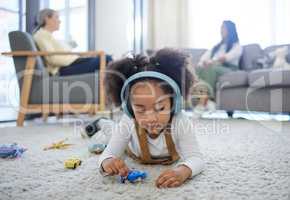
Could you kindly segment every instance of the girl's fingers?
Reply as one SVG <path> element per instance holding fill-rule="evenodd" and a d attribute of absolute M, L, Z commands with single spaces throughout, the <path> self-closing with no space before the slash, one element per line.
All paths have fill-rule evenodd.
<path fill-rule="evenodd" d="M 169 178 L 160 185 L 160 187 L 164 187 L 162 188 L 170 187 L 168 186 L 175 182 L 177 181 L 176 177 L 171 177 Z"/>
<path fill-rule="evenodd" d="M 119 171 L 119 175 L 122 176 L 127 176 L 128 174 L 128 170 L 124 169 L 126 168 L 121 168 Z"/>
<path fill-rule="evenodd" d="M 167 169 L 169 170 L 166 170 L 160 174 L 158 178 L 157 177 L 157 182 L 163 177 L 167 175 L 169 173 L 170 173 L 171 170 Z"/>
<path fill-rule="evenodd" d="M 110 175 L 118 175 L 118 174 L 122 176 L 127 176 L 129 171 L 129 169 L 124 162 L 125 161 L 123 161 L 119 159 L 113 159 L 105 166 L 106 170 L 105 171 Z"/>
<path fill-rule="evenodd" d="M 126 166 L 124 168 L 127 174 L 128 172 L 129 174 L 130 169 Z"/>
<path fill-rule="evenodd" d="M 119 170 L 117 164 L 116 166 L 116 162 L 114 162 L 113 161 L 112 166 L 114 172 L 114 176 L 115 175 L 119 174 Z"/>
<path fill-rule="evenodd" d="M 161 175 L 156 179 L 155 184 L 158 188 L 161 183 L 162 180 L 163 182 L 163 175 Z"/>
<path fill-rule="evenodd" d="M 114 163 L 116 162 L 113 161 L 107 166 L 110 167 L 112 171 L 112 175 L 114 175 L 118 173 L 118 171 Z"/>
<path fill-rule="evenodd" d="M 123 176 L 127 176 L 129 170 L 125 163 L 121 160 L 119 160 L 115 162 L 115 165 L 118 170 L 119 174 L 119 175 Z"/>
<path fill-rule="evenodd" d="M 120 169 L 125 167 L 125 163 L 121 160 L 116 160 L 115 165 L 118 169 Z"/>
<path fill-rule="evenodd" d="M 159 187 L 167 180 L 173 176 L 169 174 L 166 174 L 157 179 L 156 184 L 157 187 Z"/>
<path fill-rule="evenodd" d="M 172 188 L 173 187 L 177 187 L 181 185 L 182 184 L 178 181 L 174 181 L 176 182 L 171 183 L 168 187 Z"/>
<path fill-rule="evenodd" d="M 172 169 L 168 169 L 164 171 L 163 171 L 158 178 L 163 176 L 167 174 L 172 171 Z"/>
<path fill-rule="evenodd" d="M 106 171 L 109 175 L 113 175 L 114 172 L 113 171 L 111 167 L 107 167 L 106 170 Z"/>
<path fill-rule="evenodd" d="M 119 171 L 118 175 L 123 176 L 124 178 L 125 174 L 125 171 L 123 169 L 119 169 Z"/>
<path fill-rule="evenodd" d="M 125 164 L 121 169 L 123 174 L 121 175 L 126 176 L 127 176 L 130 170 L 129 169 Z"/>

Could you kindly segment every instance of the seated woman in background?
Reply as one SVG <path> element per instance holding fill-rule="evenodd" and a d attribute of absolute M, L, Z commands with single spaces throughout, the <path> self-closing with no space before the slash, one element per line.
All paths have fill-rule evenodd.
<path fill-rule="evenodd" d="M 231 71 L 238 70 L 239 68 L 239 61 L 242 54 L 242 48 L 239 43 L 239 40 L 235 24 L 231 21 L 223 21 L 221 28 L 221 32 L 222 40 L 210 50 L 206 51 L 202 56 L 196 68 L 196 72 L 199 78 L 204 81 L 207 86 L 207 90 L 208 94 L 203 96 L 204 97 L 199 98 L 199 102 L 196 108 L 202 110 L 210 109 L 211 110 L 215 108 L 214 103 L 208 100 L 208 95 L 213 99 L 214 99 L 214 95 L 217 81 L 220 76 Z"/>
<path fill-rule="evenodd" d="M 38 47 L 42 51 L 71 51 L 71 49 L 66 46 L 59 41 L 54 38 L 53 33 L 59 29 L 60 21 L 58 12 L 52 9 L 44 9 L 39 12 L 37 20 L 37 27 L 34 32 L 33 37 Z M 45 56 L 45 59 L 49 73 L 53 75 L 57 74 L 61 76 L 70 75 L 90 73 L 94 73 L 95 71 L 99 69 L 100 60 L 99 57 L 91 57 L 81 58 L 77 55 L 58 55 L 56 56 Z M 112 60 L 111 56 L 106 56 L 106 61 L 108 62 Z"/>

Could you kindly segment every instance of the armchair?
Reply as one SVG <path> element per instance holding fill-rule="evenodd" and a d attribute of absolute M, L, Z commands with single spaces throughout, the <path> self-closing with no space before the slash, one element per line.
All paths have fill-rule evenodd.
<path fill-rule="evenodd" d="M 12 51 L 2 53 L 2 55 L 8 56 L 12 56 L 13 58 L 20 90 L 20 106 L 18 114 L 17 123 L 18 126 L 23 126 L 25 115 L 31 113 L 41 113 L 45 119 L 49 113 L 54 113 L 56 114 L 69 112 L 76 113 L 89 113 L 93 114 L 99 111 L 105 111 L 105 92 L 103 80 L 106 63 L 105 53 L 103 51 L 93 52 L 48 52 L 38 51 L 38 50 L 32 37 L 29 33 L 18 31 L 14 31 L 9 33 L 10 46 Z M 71 55 L 73 54 L 83 56 L 100 56 L 100 70 L 95 73 L 67 76 L 50 76 L 45 68 L 45 64 L 43 61 L 43 56 L 61 55 Z"/>

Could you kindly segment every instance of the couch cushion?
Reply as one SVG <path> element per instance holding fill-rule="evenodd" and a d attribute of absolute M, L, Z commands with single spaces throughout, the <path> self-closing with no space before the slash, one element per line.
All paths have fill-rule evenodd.
<path fill-rule="evenodd" d="M 270 54 L 269 53 L 274 51 L 279 48 L 286 46 L 288 47 L 288 50 L 290 50 L 290 44 L 285 44 L 281 45 L 273 45 L 265 48 L 264 51 L 266 54 Z"/>
<path fill-rule="evenodd" d="M 259 67 L 260 66 L 256 65 L 256 60 L 261 57 L 263 56 L 263 51 L 260 46 L 261 45 L 255 44 L 251 44 L 247 45 L 244 45 L 243 48 L 243 53 L 240 62 L 240 69 L 243 70 L 249 71 L 254 69 L 258 69 Z"/>
<path fill-rule="evenodd" d="M 265 69 L 257 70 L 250 72 L 248 76 L 249 82 L 250 87 L 283 87 L 287 86 L 290 87 L 290 70 L 288 69 L 275 69 L 271 68 L 273 69 Z"/>
<path fill-rule="evenodd" d="M 248 86 L 248 72 L 244 71 L 234 71 L 225 74 L 220 77 L 218 83 L 218 88 L 231 88 L 235 87 Z"/>
<path fill-rule="evenodd" d="M 287 56 L 286 57 L 287 62 L 290 63 L 290 49 L 289 52 Z"/>
<path fill-rule="evenodd" d="M 286 56 L 286 60 L 289 64 L 290 62 L 290 44 L 284 44 L 282 45 L 273 45 L 265 48 L 264 51 L 265 54 L 268 54 L 274 51 L 278 48 L 280 48 L 286 46 L 288 47 L 288 54 Z"/>

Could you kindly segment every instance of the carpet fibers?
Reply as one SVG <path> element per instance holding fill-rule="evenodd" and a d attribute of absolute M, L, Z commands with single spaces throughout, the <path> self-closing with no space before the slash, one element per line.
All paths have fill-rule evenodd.
<path fill-rule="evenodd" d="M 120 184 L 116 177 L 103 177 L 98 174 L 96 167 L 98 156 L 90 154 L 86 148 L 90 140 L 81 138 L 78 129 L 68 124 L 40 125 L 20 128 L 10 127 L 0 129 L 0 144 L 5 144 L 15 142 L 28 149 L 20 159 L 0 159 L 0 200 L 47 199 L 53 199 L 57 200 L 64 199 L 104 199 L 108 200 L 121 199 L 127 200 L 131 199 L 156 200 L 162 199 L 173 200 L 179 199 L 230 200 L 249 200 L 290 200 L 290 122 L 262 122 L 242 120 L 201 120 L 195 123 L 197 138 L 206 162 L 206 168 L 203 173 L 186 182 L 182 187 L 170 189 L 157 189 L 153 183 L 162 170 L 169 168 L 162 166 L 146 166 L 140 165 L 126 157 L 126 161 L 129 167 L 147 171 L 149 175 L 145 182 L 134 184 Z M 42 151 L 46 145 L 68 137 L 68 142 L 75 145 L 65 150 L 56 150 Z M 72 156 L 79 156 L 83 162 L 81 166 L 74 170 L 64 169 L 64 160 Z"/>

